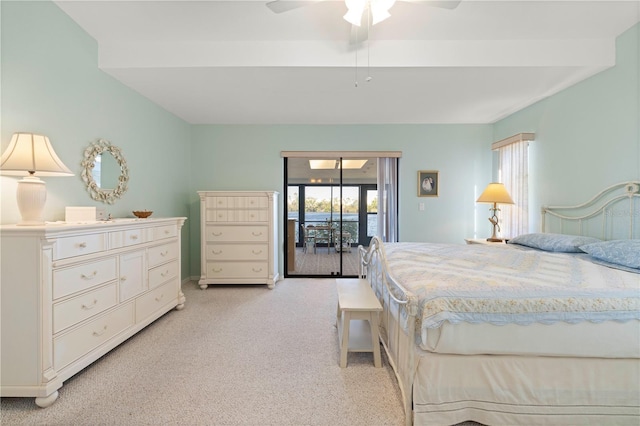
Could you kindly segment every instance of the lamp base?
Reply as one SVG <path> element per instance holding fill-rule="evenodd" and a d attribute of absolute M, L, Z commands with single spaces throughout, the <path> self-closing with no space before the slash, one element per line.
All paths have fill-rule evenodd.
<path fill-rule="evenodd" d="M 46 189 L 45 182 L 34 176 L 28 176 L 17 182 L 17 202 L 22 220 L 16 225 L 25 226 L 31 226 L 44 225 L 43 212 L 46 199 Z"/>
<path fill-rule="evenodd" d="M 489 237 L 491 238 L 487 238 L 486 241 L 491 242 L 504 242 L 504 239 Z"/>

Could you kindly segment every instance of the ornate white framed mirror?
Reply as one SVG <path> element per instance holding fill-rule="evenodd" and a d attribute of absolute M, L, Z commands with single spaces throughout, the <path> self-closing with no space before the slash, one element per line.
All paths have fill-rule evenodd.
<path fill-rule="evenodd" d="M 129 179 L 129 173 L 126 161 L 120 149 L 104 139 L 98 139 L 90 144 L 84 151 L 84 158 L 81 164 L 82 168 L 81 176 L 92 199 L 109 204 L 113 204 L 118 199 L 126 192 Z"/>

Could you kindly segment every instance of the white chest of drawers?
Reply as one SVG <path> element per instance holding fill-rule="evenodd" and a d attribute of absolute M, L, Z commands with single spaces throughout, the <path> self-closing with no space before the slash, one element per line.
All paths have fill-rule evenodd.
<path fill-rule="evenodd" d="M 279 278 L 277 243 L 278 239 L 277 224 L 277 207 L 278 193 L 269 191 L 198 191 L 201 202 L 201 275 L 199 286 L 204 290 L 210 284 L 266 284 L 272 289 Z"/>
<path fill-rule="evenodd" d="M 0 227 L 1 257 L 1 396 L 34 397 L 37 405 L 47 407 L 55 401 L 63 382 L 173 308 L 183 309 L 185 300 L 181 290 L 180 257 L 180 230 L 186 218 L 124 220 L 80 225 L 4 226 Z"/>

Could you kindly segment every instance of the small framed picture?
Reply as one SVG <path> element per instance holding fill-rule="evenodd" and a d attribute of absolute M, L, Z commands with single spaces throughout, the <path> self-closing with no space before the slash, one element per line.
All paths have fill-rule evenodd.
<path fill-rule="evenodd" d="M 439 194 L 439 172 L 430 170 L 431 171 L 418 171 L 418 197 L 437 197 Z"/>

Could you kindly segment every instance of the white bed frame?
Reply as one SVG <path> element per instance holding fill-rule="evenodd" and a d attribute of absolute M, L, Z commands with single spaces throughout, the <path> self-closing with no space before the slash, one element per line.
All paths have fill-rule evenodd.
<path fill-rule="evenodd" d="M 374 236 L 368 248 L 359 247 L 361 262 L 360 276 L 368 280 L 385 309 L 380 317 L 380 339 L 397 378 L 402 395 L 407 425 L 428 423 L 433 424 L 456 424 L 470 419 L 485 424 L 549 424 L 556 425 L 595 424 L 629 424 L 636 425 L 640 423 L 640 401 L 635 393 L 630 403 L 610 404 L 610 396 L 604 395 L 605 404 L 579 408 L 578 414 L 575 407 L 547 405 L 538 406 L 511 404 L 502 404 L 490 401 L 459 401 L 449 404 L 435 404 L 439 413 L 424 415 L 417 413 L 414 407 L 414 385 L 419 362 L 428 362 L 444 370 L 453 371 L 451 379 L 455 380 L 456 363 L 473 366 L 464 372 L 473 376 L 473 369 L 491 368 L 488 363 L 500 356 L 444 355 L 433 353 L 419 353 L 414 342 L 417 308 L 417 298 L 396 281 L 389 273 L 384 248 L 380 240 Z M 600 192 L 588 202 L 574 206 L 548 206 L 543 208 L 542 232 L 550 232 L 592 236 L 603 239 L 623 239 L 640 238 L 640 229 L 636 226 L 640 212 L 640 181 L 632 181 L 614 185 Z M 584 363 L 584 368 L 588 368 L 596 383 L 619 383 L 621 389 L 630 386 L 634 389 L 638 384 L 628 384 L 640 378 L 640 360 L 634 359 L 566 358 L 518 356 L 517 361 L 533 371 L 541 371 L 540 360 L 547 363 L 542 370 L 551 372 L 546 380 L 554 381 L 553 370 L 562 371 L 568 363 Z"/>

